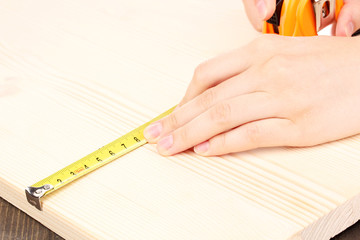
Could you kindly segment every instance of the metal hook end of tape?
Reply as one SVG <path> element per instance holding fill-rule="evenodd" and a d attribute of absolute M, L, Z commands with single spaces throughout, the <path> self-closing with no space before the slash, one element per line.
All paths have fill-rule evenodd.
<path fill-rule="evenodd" d="M 314 9 L 316 24 L 316 28 L 317 32 L 321 29 L 325 27 L 332 22 L 335 18 L 336 0 L 312 0 Z M 323 7 L 327 6 L 329 8 L 328 9 Z M 326 11 L 324 13 L 324 10 L 328 10 Z"/>
<path fill-rule="evenodd" d="M 25 189 L 25 192 L 27 200 L 31 205 L 35 206 L 38 210 L 42 211 L 42 207 L 41 196 L 42 198 L 45 194 L 47 192 L 53 189 L 54 188 L 53 186 L 49 184 L 46 184 L 40 187 L 32 187 L 30 186 Z"/>

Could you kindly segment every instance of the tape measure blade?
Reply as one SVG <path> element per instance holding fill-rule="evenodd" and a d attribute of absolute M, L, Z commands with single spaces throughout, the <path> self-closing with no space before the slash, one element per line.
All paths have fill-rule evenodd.
<path fill-rule="evenodd" d="M 119 149 L 119 147 L 115 146 L 120 144 L 118 142 L 123 142 L 124 138 L 121 137 L 108 144 L 86 156 L 42 180 L 31 186 L 34 187 L 40 187 L 47 184 L 51 184 L 54 188 L 53 191 L 94 170 L 135 149 L 147 143 L 142 134 L 141 140 L 137 141 L 135 139 L 133 144 L 128 144 L 129 148 L 127 147 L 123 149 Z M 138 132 L 144 128 L 140 127 L 125 135 Z M 44 196 L 50 193 L 49 190 Z M 126 146 L 126 143 L 120 143 L 123 144 Z"/>
<path fill-rule="evenodd" d="M 41 210 L 41 205 L 40 198 L 49 194 L 54 191 L 91 172 L 128 153 L 147 143 L 143 134 L 144 129 L 153 122 L 157 121 L 171 113 L 175 108 L 175 106 L 148 122 L 115 140 L 71 164 L 51 175 L 32 185 L 25 190 L 29 203 Z"/>

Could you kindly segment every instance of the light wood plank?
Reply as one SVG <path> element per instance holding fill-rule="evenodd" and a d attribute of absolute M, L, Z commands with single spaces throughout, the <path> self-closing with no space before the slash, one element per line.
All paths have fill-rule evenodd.
<path fill-rule="evenodd" d="M 196 66 L 203 60 L 246 43 L 257 35 L 248 22 L 240 0 L 226 1 L 163 1 L 119 1 L 111 0 L 101 1 L 77 0 L 24 2 L 20 0 L 0 1 L 0 31 L 4 33 L 0 39 L 0 107 L 2 115 L 0 119 L 0 195 L 67 239 L 325 239 L 329 239 L 360 219 L 360 136 L 311 148 L 283 148 L 263 149 L 213 158 L 201 158 L 190 151 L 166 159 L 155 152 L 154 146 L 148 145 L 106 166 L 53 194 L 45 199 L 43 212 L 38 211 L 25 201 L 24 188 L 91 152 L 176 104 L 182 96 Z"/>

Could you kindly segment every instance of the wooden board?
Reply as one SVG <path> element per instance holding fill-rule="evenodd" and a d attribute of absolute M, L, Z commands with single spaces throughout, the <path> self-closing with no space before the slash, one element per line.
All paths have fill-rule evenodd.
<path fill-rule="evenodd" d="M 64 240 L 64 239 L 47 228 L 23 212 L 0 197 L 0 240 L 18 239 L 35 240 L 41 239 L 52 240 Z M 359 221 L 350 227 L 330 240 L 352 240 L 356 239 L 360 234 L 360 221 Z"/>
<path fill-rule="evenodd" d="M 148 145 L 108 165 L 53 194 L 45 198 L 43 213 L 26 203 L 23 189 L 109 142 L 177 103 L 181 98 L 196 66 L 203 60 L 246 43 L 256 36 L 247 20 L 240 0 L 222 1 L 164 1 L 76 0 L 51 1 L 47 0 L 31 1 L 0 1 L 0 129 L 0 195 L 62 236 L 67 239 L 328 239 L 360 219 L 360 136 L 311 148 L 281 148 L 263 149 L 213 158 L 199 157 L 190 151 L 168 158 L 158 156 L 154 146 Z"/>

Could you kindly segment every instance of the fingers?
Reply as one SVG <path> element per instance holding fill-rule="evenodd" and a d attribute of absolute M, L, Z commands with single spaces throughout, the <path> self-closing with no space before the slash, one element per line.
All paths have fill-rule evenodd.
<path fill-rule="evenodd" d="M 336 35 L 339 36 L 346 36 L 350 37 L 356 30 L 360 28 L 360 1 L 358 0 L 347 0 L 349 1 L 345 1 L 345 3 L 339 15 L 338 20 L 336 26 Z"/>
<path fill-rule="evenodd" d="M 260 13 L 256 6 L 255 0 L 243 0 L 244 7 L 249 20 L 253 26 L 257 31 L 261 31 L 262 27 L 263 18 Z"/>
<path fill-rule="evenodd" d="M 157 122 L 153 124 L 156 127 L 150 126 L 143 132 L 148 142 L 153 143 L 157 142 L 161 138 L 167 135 L 174 130 L 184 125 L 201 114 L 217 104 L 222 101 L 241 95 L 250 93 L 255 91 L 256 86 L 255 81 L 251 81 L 254 80 L 246 76 L 250 73 L 243 73 L 232 78 L 214 87 L 207 90 L 203 93 L 181 107 L 176 109 L 173 113 Z M 238 84 L 239 80 L 242 84 Z"/>
<path fill-rule="evenodd" d="M 182 100 L 179 104 L 178 107 L 183 105 L 202 93 L 207 89 L 215 86 L 228 79 L 245 72 L 249 67 L 260 64 L 268 58 L 271 57 L 278 47 L 286 48 L 284 47 L 291 44 L 288 39 L 270 35 L 262 35 L 243 47 L 233 51 L 223 54 L 218 57 L 209 60 L 199 65 L 196 69 L 192 80 Z"/>
<path fill-rule="evenodd" d="M 199 65 L 196 69 L 194 73 L 193 78 L 182 100 L 179 104 L 179 107 L 183 105 L 198 95 L 202 93 L 207 89 L 212 87 L 234 76 L 239 74 L 244 71 L 250 66 L 253 61 L 253 56 L 250 51 L 248 47 L 242 47 L 242 48 L 219 56 L 215 58 L 209 60 Z"/>
<path fill-rule="evenodd" d="M 262 20 L 264 21 L 269 19 L 274 13 L 276 6 L 276 1 L 274 0 L 257 0 L 255 1 L 257 9 L 260 15 L 261 19 Z"/>
<path fill-rule="evenodd" d="M 176 129 L 167 136 L 159 140 L 158 145 L 158 150 L 161 155 L 172 155 L 185 150 L 217 135 L 223 132 L 252 121 L 272 117 L 276 111 L 277 105 L 270 99 L 268 94 L 263 92 L 257 92 L 236 97 L 217 104 L 195 118 L 188 123 L 181 127 Z"/>
<path fill-rule="evenodd" d="M 263 21 L 268 20 L 273 14 L 275 10 L 276 5 L 276 1 L 274 0 L 243 0 L 243 5 L 244 3 L 245 10 L 250 21 L 256 30 L 261 31 L 263 23 Z"/>
<path fill-rule="evenodd" d="M 239 152 L 264 147 L 269 147 L 289 145 L 296 142 L 297 132 L 295 126 L 290 120 L 277 118 L 270 118 L 251 122 L 216 136 L 194 147 L 194 151 L 199 154 L 205 156 L 210 156 L 221 155 L 234 152 Z"/>

